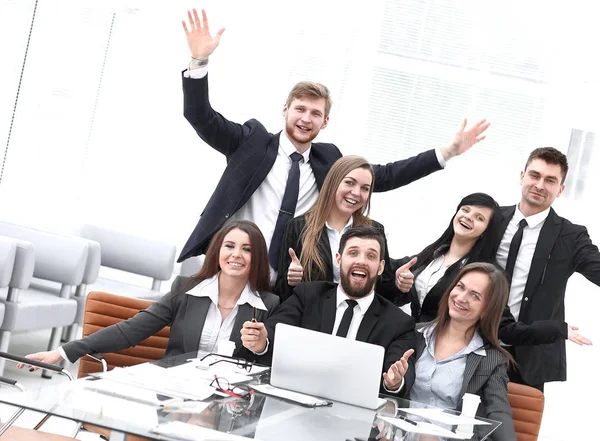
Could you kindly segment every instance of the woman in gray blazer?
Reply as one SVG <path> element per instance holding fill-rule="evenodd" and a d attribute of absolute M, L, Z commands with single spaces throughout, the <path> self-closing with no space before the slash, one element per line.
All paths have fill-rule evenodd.
<path fill-rule="evenodd" d="M 212 239 L 201 271 L 193 277 L 177 277 L 174 281 L 170 292 L 146 309 L 141 311 L 132 318 L 103 329 L 85 338 L 67 343 L 57 350 L 32 354 L 28 358 L 54 364 L 64 359 L 74 362 L 86 354 L 114 352 L 134 346 L 170 324 L 171 328 L 165 357 L 196 351 L 215 352 L 221 346 L 236 344 L 232 356 L 253 359 L 254 355 L 241 344 L 240 331 L 245 321 L 255 319 L 263 323 L 279 303 L 279 298 L 270 292 L 268 253 L 263 235 L 254 223 L 247 221 L 230 221 Z"/>
<path fill-rule="evenodd" d="M 491 439 L 497 441 L 517 441 L 512 418 L 512 412 L 508 399 L 508 365 L 515 362 L 508 352 L 499 345 L 498 329 L 509 291 L 508 283 L 502 271 L 493 264 L 478 262 L 468 264 L 463 267 L 440 300 L 437 318 L 432 322 L 421 324 L 415 331 L 415 381 L 405 393 L 411 400 L 444 408 L 460 409 L 462 397 L 466 393 L 479 395 L 481 399 L 477 414 L 482 417 L 502 422 L 501 426 L 492 433 Z"/>

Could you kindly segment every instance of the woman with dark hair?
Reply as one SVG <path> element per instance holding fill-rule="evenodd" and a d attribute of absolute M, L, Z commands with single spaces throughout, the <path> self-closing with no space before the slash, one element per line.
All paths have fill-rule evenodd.
<path fill-rule="evenodd" d="M 416 255 L 417 261 L 408 273 L 401 267 L 411 260 L 411 256 L 396 260 L 392 258 L 392 268 L 395 272 L 396 286 L 403 292 L 408 291 L 408 295 L 400 297 L 399 304 L 411 303 L 412 315 L 417 322 L 431 321 L 436 317 L 440 300 L 442 296 L 463 266 L 470 262 L 485 261 L 492 262 L 494 258 L 493 251 L 495 240 L 494 235 L 497 229 L 494 224 L 500 219 L 499 206 L 492 197 L 484 193 L 474 193 L 462 198 L 447 228 L 439 238 Z"/>
<path fill-rule="evenodd" d="M 498 330 L 502 314 L 508 299 L 509 286 L 503 271 L 492 264 L 478 262 L 468 264 L 461 269 L 440 300 L 437 316 L 433 322 L 419 324 L 415 332 L 415 379 L 413 384 L 407 383 L 406 394 L 411 400 L 443 408 L 460 409 L 462 397 L 466 393 L 479 395 L 481 399 L 477 414 L 482 417 L 503 422 L 492 434 L 490 439 L 500 441 L 516 440 L 511 408 L 508 399 L 508 366 L 515 361 L 501 346 L 498 339 Z"/>
<path fill-rule="evenodd" d="M 175 279 L 170 292 L 149 307 L 129 319 L 98 331 L 82 339 L 66 343 L 57 350 L 32 354 L 28 358 L 54 364 L 65 358 L 73 363 L 83 356 L 92 353 L 116 352 L 136 345 L 170 324 L 171 328 L 165 357 L 196 351 L 215 352 L 222 341 L 230 341 L 235 344 L 234 357 L 254 358 L 253 354 L 242 346 L 240 331 L 244 322 L 252 319 L 254 312 L 256 320 L 264 322 L 280 299 L 269 291 L 269 266 L 267 249 L 263 235 L 254 223 L 247 221 L 231 221 L 221 228 L 212 239 L 206 254 L 204 265 L 199 273 L 189 278 L 180 276 Z"/>
<path fill-rule="evenodd" d="M 329 281 L 338 283 L 340 278 L 339 268 L 334 263 L 342 234 L 353 226 L 366 225 L 374 226 L 385 239 L 384 226 L 368 218 L 371 196 L 374 184 L 374 173 L 370 164 L 364 157 L 348 155 L 338 159 L 328 172 L 315 205 L 303 215 L 295 218 L 288 223 L 282 243 L 277 279 L 275 285 L 275 291 L 283 301 L 290 297 L 294 286 L 303 281 Z M 376 290 L 377 293 L 393 301 L 402 293 L 395 288 L 394 277 L 386 244 L 384 258 L 386 265 Z"/>

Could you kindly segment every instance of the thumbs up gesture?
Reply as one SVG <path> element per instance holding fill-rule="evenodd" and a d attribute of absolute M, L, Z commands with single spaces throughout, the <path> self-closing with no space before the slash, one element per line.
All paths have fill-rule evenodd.
<path fill-rule="evenodd" d="M 410 270 L 411 267 L 416 264 L 417 260 L 416 256 L 407 263 L 397 269 L 395 274 L 396 280 L 395 285 L 401 292 L 405 293 L 409 292 L 414 282 L 414 276 Z"/>
<path fill-rule="evenodd" d="M 291 248 L 289 248 L 289 254 L 291 258 L 291 262 L 288 269 L 287 278 L 288 285 L 295 286 L 302 281 L 303 275 L 303 269 L 299 259 L 296 255 L 295 251 Z"/>

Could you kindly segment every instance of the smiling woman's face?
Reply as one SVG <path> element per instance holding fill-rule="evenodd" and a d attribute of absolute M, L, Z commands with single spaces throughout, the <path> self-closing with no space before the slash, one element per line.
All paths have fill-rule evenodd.
<path fill-rule="evenodd" d="M 486 207 L 471 205 L 465 205 L 460 207 L 454 218 L 453 223 L 454 234 L 460 238 L 476 240 L 478 238 L 485 232 L 493 214 L 493 209 Z"/>

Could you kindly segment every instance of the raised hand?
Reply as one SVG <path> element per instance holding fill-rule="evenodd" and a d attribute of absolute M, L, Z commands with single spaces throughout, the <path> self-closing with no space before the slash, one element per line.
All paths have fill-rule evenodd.
<path fill-rule="evenodd" d="M 287 282 L 289 286 L 295 286 L 302 281 L 303 275 L 303 269 L 299 259 L 296 255 L 295 251 L 291 248 L 289 248 L 289 254 L 292 260 L 289 266 L 287 276 Z"/>
<path fill-rule="evenodd" d="M 204 60 L 208 58 L 214 51 L 219 44 L 221 36 L 225 30 L 224 27 L 218 30 L 214 37 L 211 36 L 208 22 L 205 10 L 201 10 L 203 16 L 201 21 L 196 9 L 188 12 L 189 29 L 185 21 L 182 21 L 182 23 L 186 36 L 191 55 L 194 59 Z"/>
<path fill-rule="evenodd" d="M 394 391 L 398 389 L 402 383 L 402 381 L 408 369 L 408 360 L 410 356 L 414 353 L 414 349 L 408 349 L 404 354 L 400 360 L 391 365 L 387 372 L 383 373 L 384 384 L 387 389 L 391 391 Z"/>
<path fill-rule="evenodd" d="M 578 327 L 569 325 L 568 328 L 568 339 L 576 344 L 581 346 L 586 345 L 592 345 L 592 341 L 585 337 L 581 335 L 577 332 L 579 329 Z"/>
<path fill-rule="evenodd" d="M 56 364 L 63 360 L 63 359 L 59 352 L 56 350 L 54 351 L 42 352 L 26 355 L 26 358 L 29 358 L 33 360 L 39 361 L 50 364 Z M 24 363 L 18 363 L 17 366 L 18 369 L 21 369 L 27 365 Z M 30 371 L 34 371 L 38 369 L 38 368 L 30 365 Z"/>
<path fill-rule="evenodd" d="M 468 129 L 466 129 L 467 119 L 465 118 L 450 145 L 441 149 L 442 154 L 445 160 L 447 160 L 455 156 L 461 155 L 477 143 L 485 139 L 486 135 L 483 134 L 491 124 L 485 118 L 479 121 Z"/>
<path fill-rule="evenodd" d="M 402 292 L 405 293 L 409 292 L 414 282 L 414 276 L 410 270 L 411 267 L 415 265 L 417 261 L 417 257 L 415 257 L 396 270 L 395 277 L 396 277 L 395 284 L 398 289 Z"/>
<path fill-rule="evenodd" d="M 265 350 L 267 342 L 267 332 L 264 323 L 256 322 L 246 321 L 240 331 L 241 335 L 241 339 L 243 346 L 255 353 L 261 353 Z"/>

